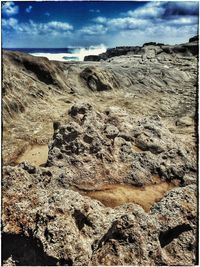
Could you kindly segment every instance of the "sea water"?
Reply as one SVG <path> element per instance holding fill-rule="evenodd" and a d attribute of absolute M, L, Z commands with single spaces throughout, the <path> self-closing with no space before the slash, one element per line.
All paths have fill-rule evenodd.
<path fill-rule="evenodd" d="M 45 57 L 49 59 L 49 60 L 64 61 L 62 62 L 69 61 L 83 61 L 85 56 L 92 55 L 97 55 L 106 52 L 106 47 L 102 44 L 98 46 L 91 46 L 87 48 L 83 47 L 67 48 L 10 48 L 6 50 L 8 50 L 17 51 L 27 53 L 34 56 Z"/>

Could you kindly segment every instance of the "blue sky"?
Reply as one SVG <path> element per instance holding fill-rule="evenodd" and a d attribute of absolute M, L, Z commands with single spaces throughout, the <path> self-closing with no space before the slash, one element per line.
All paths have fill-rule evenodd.
<path fill-rule="evenodd" d="M 197 34 L 198 28 L 198 18 L 199 12 L 198 1 L 181 1 L 177 2 L 173 1 L 153 1 L 149 2 L 139 1 L 126 2 L 126 1 L 115 2 L 97 1 L 81 1 L 77 2 L 73 1 L 65 2 L 67 1 L 27 1 L 25 2 L 15 1 L 2 2 L 2 35 L 3 47 L 25 48 L 49 48 L 78 46 L 78 47 L 104 44 L 108 47 L 112 47 L 124 45 L 141 45 L 145 42 L 154 41 L 167 43 L 171 44 L 185 42 L 191 37 Z"/>

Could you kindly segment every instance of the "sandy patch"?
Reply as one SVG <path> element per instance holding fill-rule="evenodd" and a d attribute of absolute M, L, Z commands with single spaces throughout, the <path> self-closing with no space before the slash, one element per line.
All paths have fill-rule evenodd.
<path fill-rule="evenodd" d="M 48 145 L 30 145 L 23 154 L 19 156 L 16 162 L 19 163 L 26 161 L 30 163 L 30 164 L 35 166 L 39 166 L 46 163 L 47 162 L 48 154 Z"/>
<path fill-rule="evenodd" d="M 97 191 L 87 192 L 86 195 L 92 198 L 96 199 L 100 201 L 106 206 L 111 207 L 115 207 L 121 205 L 125 203 L 133 203 L 141 205 L 144 209 L 145 211 L 149 211 L 149 210 L 155 202 L 157 202 L 163 197 L 165 193 L 174 187 L 175 187 L 175 185 L 165 182 L 161 182 L 158 184 L 147 185 L 141 188 L 139 187 L 132 186 L 119 184 L 113 185 L 109 185 Z"/>

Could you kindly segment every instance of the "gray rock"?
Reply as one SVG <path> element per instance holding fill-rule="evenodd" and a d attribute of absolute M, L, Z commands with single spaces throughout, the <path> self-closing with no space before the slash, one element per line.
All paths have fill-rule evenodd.
<path fill-rule="evenodd" d="M 4 122 L 3 159 L 4 163 L 2 185 L 2 228 L 3 256 L 2 261 L 4 265 L 39 266 L 90 265 L 193 265 L 197 263 L 196 249 L 197 245 L 197 199 L 196 188 L 197 180 L 195 119 L 196 109 L 197 67 L 197 42 L 195 38 L 188 43 L 173 46 L 151 43 L 146 44 L 142 47 L 121 47 L 110 49 L 102 55 L 96 56 L 94 60 L 103 60 L 102 62 L 66 63 L 50 61 L 44 58 L 36 58 L 22 53 L 3 51 L 3 118 Z M 16 160 L 26 147 L 35 144 L 49 144 L 48 163 L 38 167 L 33 163 L 24 162 L 17 165 Z"/>
<path fill-rule="evenodd" d="M 117 129 L 118 128 L 112 125 L 107 125 L 109 126 L 106 126 L 105 132 L 107 137 L 109 138 L 113 138 L 117 136 L 119 132 L 119 130 Z"/>

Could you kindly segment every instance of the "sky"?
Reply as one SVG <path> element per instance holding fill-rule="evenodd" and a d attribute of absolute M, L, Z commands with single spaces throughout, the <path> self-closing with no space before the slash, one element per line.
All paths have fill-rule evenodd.
<path fill-rule="evenodd" d="M 141 45 L 146 42 L 154 41 L 169 44 L 173 44 L 187 42 L 189 38 L 197 34 L 198 30 L 198 26 L 199 6 L 198 1 L 157 1 L 117 1 L 113 2 L 105 1 L 30 1 L 23 2 L 17 1 L 3 1 L 1 10 L 2 14 L 2 42 L 4 48 L 53 48 L 98 46 L 102 44 L 107 47 L 111 47 L 133 45 Z"/>

